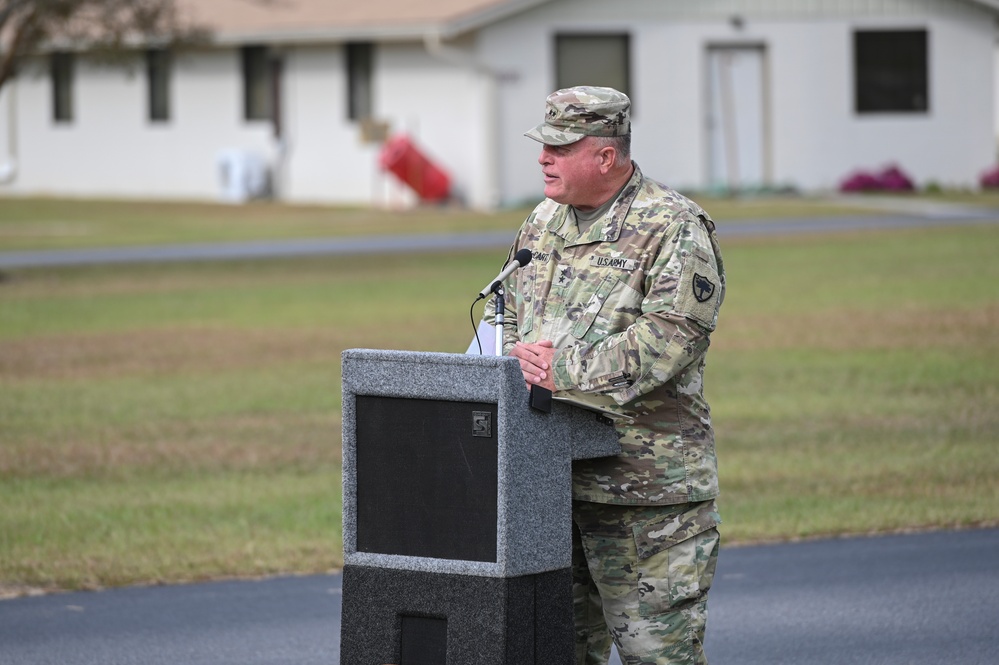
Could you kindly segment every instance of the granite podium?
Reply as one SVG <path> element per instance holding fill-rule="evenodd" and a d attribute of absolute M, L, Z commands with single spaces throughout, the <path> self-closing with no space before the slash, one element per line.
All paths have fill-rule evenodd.
<path fill-rule="evenodd" d="M 340 662 L 344 665 L 571 665 L 574 661 L 571 598 L 571 460 L 617 454 L 620 449 L 614 427 L 600 414 L 556 401 L 547 412 L 530 407 L 518 360 L 508 357 L 353 349 L 343 352 L 343 525 L 344 559 Z"/>

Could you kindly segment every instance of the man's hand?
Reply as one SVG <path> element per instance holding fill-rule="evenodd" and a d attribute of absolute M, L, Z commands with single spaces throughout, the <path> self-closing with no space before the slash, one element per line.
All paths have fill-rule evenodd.
<path fill-rule="evenodd" d="M 517 342 L 509 355 L 518 358 L 525 381 L 528 387 L 532 385 L 539 385 L 553 392 L 555 391 L 553 376 L 551 369 L 555 352 L 552 341 L 543 340 L 536 343 Z"/>

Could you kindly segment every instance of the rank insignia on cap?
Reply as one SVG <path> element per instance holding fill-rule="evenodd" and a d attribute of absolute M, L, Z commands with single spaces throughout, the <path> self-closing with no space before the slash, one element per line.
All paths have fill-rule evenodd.
<path fill-rule="evenodd" d="M 694 295 L 698 302 L 705 302 L 711 298 L 715 290 L 715 285 L 707 278 L 699 274 L 695 273 L 692 283 L 692 287 Z"/>

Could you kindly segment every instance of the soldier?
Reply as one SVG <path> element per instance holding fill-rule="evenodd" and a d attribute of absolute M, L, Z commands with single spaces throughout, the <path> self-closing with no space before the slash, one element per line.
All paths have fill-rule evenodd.
<path fill-rule="evenodd" d="M 524 248 L 531 249 L 533 261 L 507 280 L 505 353 L 518 358 L 526 383 L 545 387 L 559 397 L 613 416 L 623 449 L 619 456 L 577 462 L 573 468 L 573 585 L 577 665 L 607 663 L 612 638 L 625 665 L 703 663 L 707 593 L 713 578 L 718 551 L 717 466 L 709 408 L 702 392 L 705 356 L 725 291 L 725 276 L 713 221 L 699 205 L 644 175 L 630 157 L 630 99 L 615 89 L 583 86 L 556 91 L 547 98 L 545 121 L 524 134 L 542 144 L 540 159 L 546 195 L 522 226 L 509 256 Z M 489 304 L 484 318 L 495 321 Z"/>

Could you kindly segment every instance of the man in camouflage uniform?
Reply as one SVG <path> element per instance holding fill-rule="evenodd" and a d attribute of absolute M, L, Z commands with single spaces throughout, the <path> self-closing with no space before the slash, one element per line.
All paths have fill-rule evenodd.
<path fill-rule="evenodd" d="M 548 97 L 545 121 L 525 134 L 543 144 L 540 158 L 546 195 L 521 228 L 510 255 L 525 247 L 532 251 L 533 261 L 507 280 L 505 353 L 518 358 L 527 384 L 546 387 L 559 397 L 612 415 L 623 447 L 620 456 L 576 462 L 573 469 L 573 566 L 577 664 L 606 663 L 612 638 L 625 665 L 703 663 L 707 592 L 712 582 L 718 550 L 717 467 L 709 409 L 702 392 L 705 356 L 725 290 L 725 277 L 713 221 L 698 205 L 665 186 L 646 178 L 630 157 L 630 99 L 611 88 L 579 87 L 557 91 Z M 494 321 L 494 314 L 487 305 L 485 320 Z"/>

